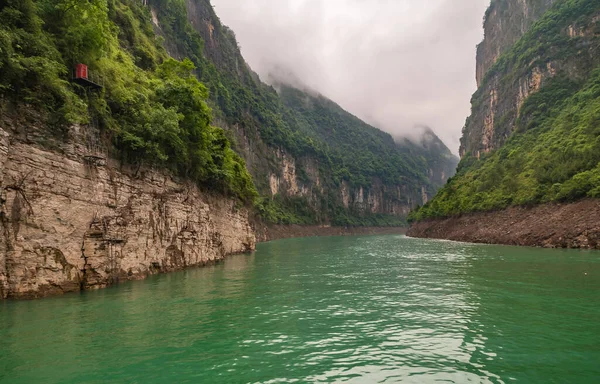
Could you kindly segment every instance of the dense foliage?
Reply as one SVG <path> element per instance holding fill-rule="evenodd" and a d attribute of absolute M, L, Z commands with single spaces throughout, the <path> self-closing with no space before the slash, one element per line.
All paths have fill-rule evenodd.
<path fill-rule="evenodd" d="M 224 131 L 211 125 L 211 110 L 207 105 L 208 89 L 196 79 L 194 64 L 188 60 L 180 62 L 170 58 L 154 34 L 148 9 L 135 0 L 6 0 L 0 8 L 0 95 L 3 105 L 27 103 L 45 112 L 46 120 L 58 126 L 94 121 L 98 128 L 111 136 L 117 154 L 126 162 L 167 167 L 181 175 L 196 181 L 202 186 L 233 195 L 245 201 L 253 200 L 256 194 L 251 178 L 242 159 L 232 150 Z M 86 63 L 104 86 L 101 92 L 92 92 L 69 82 L 71 69 L 79 62 Z"/>
<path fill-rule="evenodd" d="M 540 90 L 527 98 L 516 119 L 516 130 L 500 149 L 484 156 L 479 160 L 467 155 L 461 162 L 457 173 L 432 201 L 411 214 L 411 220 L 419 220 L 430 217 L 443 217 L 469 212 L 501 209 L 513 205 L 531 205 L 555 201 L 572 201 L 587 197 L 600 197 L 600 67 L 597 62 L 579 63 L 579 71 L 574 71 L 577 75 L 561 72 L 545 82 Z M 566 31 L 568 25 L 590 27 L 593 15 L 600 13 L 600 4 L 591 0 L 569 0 L 557 4 L 493 67 L 486 79 L 497 74 L 502 74 L 502 81 L 508 87 L 523 73 L 538 65 L 544 65 L 551 60 L 560 60 L 574 55 L 579 58 L 582 38 L 568 35 Z M 595 31 L 585 48 L 585 54 L 598 49 L 598 31 Z M 496 128 L 502 134 L 506 119 L 501 119 Z M 585 70 L 595 66 L 594 70 Z"/>

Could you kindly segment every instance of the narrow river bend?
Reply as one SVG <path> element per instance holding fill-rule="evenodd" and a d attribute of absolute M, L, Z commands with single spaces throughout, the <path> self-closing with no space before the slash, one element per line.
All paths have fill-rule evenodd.
<path fill-rule="evenodd" d="M 0 302 L 0 383 L 308 383 L 312 382 L 391 383 L 471 382 L 476 383 L 597 383 L 600 376 L 600 252 L 553 250 L 478 245 L 415 239 L 398 236 L 363 236 L 283 240 L 259 245 L 256 254 L 231 257 L 222 265 L 159 276 L 98 291 L 34 301 Z"/>

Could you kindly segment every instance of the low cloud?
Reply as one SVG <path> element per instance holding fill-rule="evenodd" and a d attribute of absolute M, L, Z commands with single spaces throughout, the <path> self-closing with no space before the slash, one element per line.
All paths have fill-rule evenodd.
<path fill-rule="evenodd" d="M 483 39 L 482 19 L 489 0 L 238 0 L 213 0 L 213 4 L 222 21 L 236 32 L 244 56 L 252 68 L 268 83 L 275 77 L 304 85 L 330 98 L 352 113 L 395 136 L 413 136 L 421 131 L 418 127 L 425 125 L 431 127 L 452 150 L 457 154 L 462 127 L 470 111 L 470 98 L 475 89 L 475 59 L 476 45 Z"/>

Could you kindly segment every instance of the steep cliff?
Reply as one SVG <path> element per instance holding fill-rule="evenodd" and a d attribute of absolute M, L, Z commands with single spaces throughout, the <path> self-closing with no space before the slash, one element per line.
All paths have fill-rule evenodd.
<path fill-rule="evenodd" d="M 51 150 L 34 143 L 40 128 L 34 126 L 14 125 L 5 122 L 0 129 L 0 298 L 29 298 L 102 287 L 121 281 L 142 278 L 152 274 L 177 270 L 218 261 L 228 254 L 252 251 L 255 245 L 255 235 L 250 225 L 248 210 L 236 206 L 236 201 L 202 192 L 192 183 L 179 180 L 168 173 L 147 169 L 137 172 L 113 160 L 90 155 L 85 145 L 88 127 L 71 126 L 64 141 L 51 141 Z"/>
<path fill-rule="evenodd" d="M 498 3 L 493 3 L 486 19 L 486 41 L 482 46 L 489 47 L 497 43 L 488 42 L 488 30 L 497 30 L 493 41 L 511 41 L 522 26 L 532 24 L 515 43 L 496 59 L 492 55 L 477 65 L 486 68 L 489 62 L 495 61 L 484 76 L 472 100 L 472 113 L 464 126 L 461 150 L 462 159 L 456 174 L 432 201 L 412 214 L 413 221 L 436 217 L 445 217 L 480 211 L 496 211 L 511 206 L 532 206 L 540 204 L 573 202 L 587 197 L 594 198 L 600 197 L 600 71 L 600 3 L 595 0 L 567 0 L 554 3 L 534 22 L 540 11 L 547 7 L 548 3 L 538 2 L 538 11 L 532 12 L 534 3 L 514 0 L 509 8 L 516 12 L 516 17 L 492 18 Z M 530 21 L 524 22 L 522 16 L 523 5 L 529 5 Z"/>
<path fill-rule="evenodd" d="M 472 112 L 463 130 L 460 153 L 461 157 L 468 155 L 479 157 L 501 147 L 515 130 L 521 108 L 529 96 L 542 88 L 551 78 L 563 76 L 573 81 L 582 81 L 598 63 L 595 11 L 594 2 L 578 1 L 561 2 L 551 9 L 552 1 L 501 0 L 492 2 L 484 26 L 486 33 L 484 42 L 478 48 L 477 64 L 479 89 L 472 98 Z M 536 22 L 543 15 L 543 20 Z"/>
<path fill-rule="evenodd" d="M 531 27 L 549 8 L 549 7 L 558 0 L 493 0 L 485 15 L 484 22 L 484 33 L 485 37 L 483 41 L 477 48 L 476 77 L 478 86 L 481 86 L 485 75 L 488 71 L 496 62 L 500 56 L 523 36 Z"/>

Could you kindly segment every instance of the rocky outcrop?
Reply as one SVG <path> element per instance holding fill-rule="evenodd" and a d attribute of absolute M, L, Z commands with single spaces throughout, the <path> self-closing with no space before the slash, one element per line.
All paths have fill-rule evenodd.
<path fill-rule="evenodd" d="M 519 39 L 533 24 L 537 20 L 545 13 L 556 0 L 493 0 L 485 15 L 484 26 L 484 32 L 485 36 L 484 40 L 477 48 L 477 60 L 476 73 L 477 85 L 480 86 L 486 73 L 495 64 L 499 57 Z"/>
<path fill-rule="evenodd" d="M 419 201 L 418 198 L 411 197 L 406 187 L 396 186 L 395 188 L 385 185 L 376 179 L 371 186 L 367 189 L 363 187 L 352 188 L 347 182 L 342 182 L 340 188 L 340 194 L 342 202 L 345 208 L 364 214 L 382 214 L 400 216 L 406 216 L 410 211 L 415 201 Z M 422 191 L 422 196 L 418 197 L 427 199 L 429 195 L 423 186 Z"/>
<path fill-rule="evenodd" d="M 255 248 L 255 236 L 248 219 L 248 212 L 231 200 L 202 193 L 195 185 L 175 180 L 165 173 L 151 170 L 129 172 L 114 161 L 97 156 L 87 157 L 85 148 L 76 138 L 85 128 L 73 127 L 67 142 L 52 150 L 44 149 L 0 128 L 0 298 L 29 298 L 102 287 L 124 280 L 140 279 L 152 274 L 202 265 L 220 260 L 229 254 L 251 251 Z"/>
<path fill-rule="evenodd" d="M 581 21 L 574 16 L 571 24 L 561 29 L 555 40 L 562 42 L 549 47 L 534 56 L 523 62 L 528 54 L 523 47 L 518 49 L 516 43 L 557 0 L 497 0 L 492 3 L 485 19 L 485 39 L 478 48 L 477 63 L 477 77 L 479 88 L 472 100 L 472 112 L 466 123 L 461 140 L 460 156 L 472 155 L 477 158 L 501 147 L 517 128 L 517 124 L 522 108 L 528 97 L 542 89 L 549 81 L 559 75 L 574 82 L 579 81 L 583 74 L 589 73 L 600 56 L 597 29 L 600 24 L 600 15 Z M 505 55 L 503 65 L 495 65 L 502 54 L 511 51 L 514 55 L 508 59 Z M 529 36 L 530 43 L 538 38 Z"/>
<path fill-rule="evenodd" d="M 405 185 L 395 185 L 391 186 L 385 185 L 378 179 L 373 179 L 371 184 L 367 187 L 359 186 L 354 187 L 345 181 L 341 182 L 338 191 L 328 191 L 337 194 L 344 208 L 359 214 L 376 214 L 400 216 L 406 216 L 415 204 L 422 204 L 432 197 L 432 192 L 425 186 L 420 187 L 417 192 Z M 302 158 L 298 161 L 292 156 L 283 151 L 278 150 L 272 162 L 277 166 L 268 177 L 269 190 L 272 196 L 279 195 L 290 197 L 303 197 L 316 210 L 320 210 L 321 198 L 326 191 L 322 184 L 318 161 L 309 157 Z"/>
<path fill-rule="evenodd" d="M 276 157 L 279 164 L 280 164 L 279 175 L 272 173 L 269 178 L 270 180 L 271 195 L 275 195 L 279 193 L 283 193 L 287 196 L 307 196 L 311 194 L 310 188 L 299 180 L 297 173 L 296 160 L 291 156 L 282 151 L 276 151 Z M 315 180 L 310 180 L 311 184 L 318 185 L 319 181 L 318 175 L 317 173 Z"/>
<path fill-rule="evenodd" d="M 600 200 L 586 200 L 575 203 L 567 204 L 550 204 L 538 206 L 532 208 L 514 207 L 501 211 L 469 214 L 451 218 L 426 220 L 413 224 L 406 235 L 414 237 L 440 239 L 479 243 L 545 247 L 550 248 L 571 248 L 600 249 Z"/>

